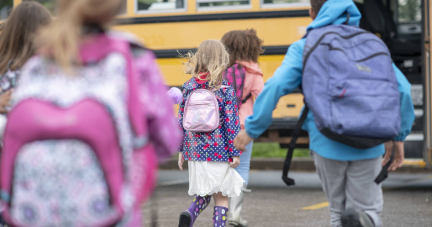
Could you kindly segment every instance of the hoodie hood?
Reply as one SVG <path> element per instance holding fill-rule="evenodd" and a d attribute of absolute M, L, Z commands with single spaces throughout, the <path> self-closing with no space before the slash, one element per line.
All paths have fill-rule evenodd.
<path fill-rule="evenodd" d="M 355 4 L 352 0 L 328 0 L 323 5 L 318 14 L 315 20 L 307 27 L 307 31 L 310 31 L 312 29 L 321 27 L 329 25 L 337 25 L 342 24 L 346 21 L 347 17 L 347 13 L 349 13 L 350 17 L 347 25 L 353 25 L 358 26 L 361 18 L 361 14 Z"/>
<path fill-rule="evenodd" d="M 241 65 L 245 68 L 246 72 L 252 74 L 256 74 L 262 76 L 264 76 L 263 75 L 262 71 L 257 63 L 244 61 L 237 61 L 236 63 L 240 64 Z"/>

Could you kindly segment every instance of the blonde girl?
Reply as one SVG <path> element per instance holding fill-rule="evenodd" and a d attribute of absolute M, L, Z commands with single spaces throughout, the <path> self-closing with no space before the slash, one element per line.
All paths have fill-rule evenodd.
<path fill-rule="evenodd" d="M 188 160 L 189 174 L 189 195 L 195 196 L 189 208 L 180 214 L 179 227 L 191 227 L 200 213 L 209 205 L 212 195 L 215 201 L 213 224 L 212 226 L 216 227 L 225 226 L 227 218 L 228 206 L 228 197 L 235 197 L 240 195 L 242 186 L 244 181 L 234 168 L 238 166 L 240 162 L 239 156 L 243 153 L 233 147 L 233 140 L 240 130 L 240 122 L 234 90 L 223 77 L 223 73 L 229 62 L 229 56 L 221 42 L 216 40 L 207 40 L 200 44 L 196 53 L 189 56 L 189 61 L 185 64 L 187 73 L 192 75 L 193 77 L 183 85 L 183 99 L 180 105 L 179 114 L 179 123 L 184 132 L 184 138 L 179 150 L 179 168 L 183 171 L 183 164 L 184 160 Z M 186 102 L 191 94 L 195 89 L 208 89 L 214 91 L 219 105 L 221 123 L 217 129 L 211 132 L 203 133 L 187 131 L 183 126 L 183 116 Z"/>

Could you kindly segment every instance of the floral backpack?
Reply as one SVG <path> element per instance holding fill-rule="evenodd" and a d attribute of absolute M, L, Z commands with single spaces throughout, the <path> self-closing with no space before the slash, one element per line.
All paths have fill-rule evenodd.
<path fill-rule="evenodd" d="M 80 54 L 83 66 L 73 68 L 73 72 L 79 76 L 69 76 L 49 59 L 37 56 L 30 59 L 23 69 L 20 76 L 19 85 L 14 94 L 14 105 L 9 114 L 3 141 L 3 148 L 1 156 L 0 197 L 3 210 L 2 216 L 11 226 L 125 226 L 134 210 L 137 210 L 150 193 L 154 185 L 155 166 L 157 162 L 153 148 L 148 142 L 147 129 L 138 95 L 137 78 L 130 42 L 101 34 L 94 41 L 81 45 Z"/>

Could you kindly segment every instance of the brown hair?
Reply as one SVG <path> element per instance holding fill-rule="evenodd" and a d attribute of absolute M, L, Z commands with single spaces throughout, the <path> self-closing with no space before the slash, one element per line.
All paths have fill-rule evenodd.
<path fill-rule="evenodd" d="M 82 29 L 84 25 L 97 25 L 102 28 L 107 29 L 110 23 L 115 16 L 121 9 L 124 3 L 124 0 L 58 0 L 57 2 L 58 18 L 49 26 L 41 31 L 40 35 L 36 41 L 42 48 L 43 53 L 46 54 L 63 67 L 68 69 L 71 64 L 77 60 L 78 49 L 82 36 Z"/>
<path fill-rule="evenodd" d="M 263 41 L 258 37 L 255 29 L 247 29 L 245 30 L 237 30 L 231 31 L 227 33 L 223 36 L 221 41 L 227 48 L 230 58 L 229 67 L 235 64 L 236 61 L 251 61 L 257 63 L 259 55 L 263 52 L 262 45 Z"/>
<path fill-rule="evenodd" d="M 208 72 L 207 78 L 205 79 L 209 80 L 209 86 L 215 88 L 220 87 L 223 77 L 223 73 L 226 69 L 228 65 L 229 61 L 229 55 L 226 50 L 224 45 L 220 41 L 216 40 L 206 40 L 200 44 L 196 53 L 195 54 L 189 53 L 187 56 L 188 61 L 184 63 L 185 67 L 185 73 L 190 74 L 198 79 L 200 74 Z"/>
<path fill-rule="evenodd" d="M 323 5 L 327 0 L 312 0 L 311 1 L 310 0 L 311 6 L 313 10 L 316 14 L 317 16 L 320 10 Z"/>
<path fill-rule="evenodd" d="M 34 54 L 35 48 L 33 44 L 33 40 L 39 28 L 50 23 L 51 21 L 51 16 L 48 10 L 38 3 L 33 1 L 28 2 L 23 2 L 14 9 L 6 22 L 2 26 L 2 31 L 0 35 L 0 73 L 6 73 L 9 61 L 14 61 L 10 68 L 13 70 L 19 70 L 29 58 Z"/>

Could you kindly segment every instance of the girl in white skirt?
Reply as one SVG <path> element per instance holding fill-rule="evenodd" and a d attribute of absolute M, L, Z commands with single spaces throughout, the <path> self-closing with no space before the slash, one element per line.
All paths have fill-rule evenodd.
<path fill-rule="evenodd" d="M 195 55 L 189 54 L 185 72 L 194 76 L 183 85 L 183 98 L 179 108 L 179 124 L 184 133 L 184 138 L 179 150 L 179 168 L 183 170 L 183 161 L 188 159 L 189 175 L 189 195 L 195 196 L 189 208 L 180 214 L 179 227 L 192 227 L 197 217 L 208 205 L 213 195 L 215 201 L 213 227 L 225 226 L 227 218 L 228 206 L 228 197 L 236 197 L 240 195 L 244 179 L 234 170 L 240 163 L 239 155 L 243 153 L 233 147 L 233 141 L 240 129 L 239 115 L 234 88 L 230 86 L 227 81 L 223 80 L 223 73 L 229 62 L 229 56 L 221 42 L 214 40 L 206 40 L 199 47 Z M 214 103 L 208 100 L 209 94 L 214 98 Z M 192 96 L 191 100 L 187 100 Z"/>

